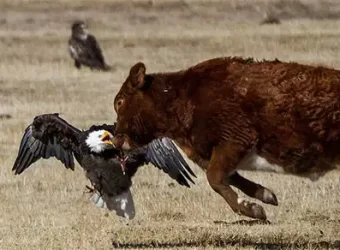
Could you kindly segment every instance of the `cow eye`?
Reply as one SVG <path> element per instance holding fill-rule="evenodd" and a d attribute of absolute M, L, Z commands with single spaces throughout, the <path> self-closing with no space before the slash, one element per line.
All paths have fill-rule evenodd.
<path fill-rule="evenodd" d="M 116 103 L 116 111 L 118 111 L 118 110 L 121 106 L 123 103 L 123 99 L 119 99 Z"/>

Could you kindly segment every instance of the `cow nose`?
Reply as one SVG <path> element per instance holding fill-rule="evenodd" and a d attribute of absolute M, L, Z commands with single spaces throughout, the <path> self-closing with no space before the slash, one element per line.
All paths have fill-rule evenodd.
<path fill-rule="evenodd" d="M 118 149 L 121 149 L 123 145 L 125 140 L 123 136 L 121 135 L 117 135 L 113 138 L 113 142 L 114 146 Z"/>

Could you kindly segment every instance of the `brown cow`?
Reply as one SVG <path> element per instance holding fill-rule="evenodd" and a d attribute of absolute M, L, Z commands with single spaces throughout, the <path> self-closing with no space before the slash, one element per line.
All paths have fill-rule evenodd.
<path fill-rule="evenodd" d="M 116 133 L 123 135 L 116 145 L 121 146 L 124 141 L 126 146 L 133 148 L 143 145 L 160 136 L 165 136 L 175 140 L 188 156 L 202 168 L 206 170 L 207 178 L 211 187 L 225 199 L 233 211 L 253 218 L 266 219 L 265 210 L 259 205 L 240 199 L 230 186 L 234 186 L 249 196 L 268 204 L 277 205 L 276 196 L 270 190 L 239 175 L 236 170 L 263 170 L 297 175 L 315 179 L 334 168 L 340 154 L 340 71 L 323 67 L 317 67 L 277 61 L 267 61 L 257 62 L 251 59 L 233 58 L 218 58 L 203 62 L 186 70 L 172 73 L 147 74 L 144 63 L 138 63 L 131 68 L 129 75 L 115 98 L 114 104 L 118 122 Z"/>

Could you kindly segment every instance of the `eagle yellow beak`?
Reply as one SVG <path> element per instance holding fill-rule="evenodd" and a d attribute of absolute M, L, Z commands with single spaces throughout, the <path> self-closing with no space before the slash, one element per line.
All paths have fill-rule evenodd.
<path fill-rule="evenodd" d="M 113 142 L 110 140 L 106 140 L 105 142 L 104 140 L 105 144 L 107 144 L 113 145 Z"/>
<path fill-rule="evenodd" d="M 114 145 L 112 139 L 111 140 L 112 136 L 111 133 L 107 132 L 109 131 L 104 131 L 103 135 L 102 136 L 102 140 L 105 144 Z"/>

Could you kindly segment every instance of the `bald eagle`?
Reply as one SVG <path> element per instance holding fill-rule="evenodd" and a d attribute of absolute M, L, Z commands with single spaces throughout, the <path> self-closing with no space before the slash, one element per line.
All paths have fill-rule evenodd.
<path fill-rule="evenodd" d="M 76 20 L 78 21 L 74 21 L 71 27 L 72 31 L 71 37 L 69 39 L 68 44 L 69 48 L 69 52 L 71 56 L 74 60 L 74 64 L 77 69 L 80 69 L 82 65 L 88 66 L 92 69 L 102 70 L 104 71 L 108 71 L 113 68 L 106 64 L 102 51 L 96 39 L 93 35 L 89 34 L 87 30 L 87 25 L 82 21 Z"/>
<path fill-rule="evenodd" d="M 125 155 L 123 151 L 116 149 L 113 143 L 114 135 L 115 125 L 93 125 L 88 130 L 82 131 L 68 123 L 57 114 L 44 114 L 35 117 L 32 123 L 26 128 L 20 144 L 18 154 L 12 169 L 16 175 L 21 173 L 35 162 L 42 158 L 46 159 L 54 157 L 63 163 L 66 168 L 74 170 L 74 158 L 84 170 L 93 187 L 90 200 L 100 207 L 116 211 L 117 215 L 131 219 L 135 216 L 135 211 L 134 204 L 130 190 L 132 183 L 131 179 L 134 175 L 140 166 L 150 163 L 162 170 L 181 185 L 190 187 L 189 182 L 194 183 L 190 175 L 196 177 L 171 140 L 167 138 L 158 139 L 145 146 L 132 151 Z"/>

